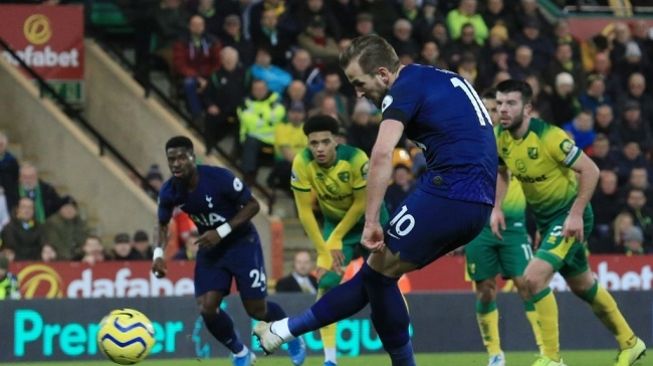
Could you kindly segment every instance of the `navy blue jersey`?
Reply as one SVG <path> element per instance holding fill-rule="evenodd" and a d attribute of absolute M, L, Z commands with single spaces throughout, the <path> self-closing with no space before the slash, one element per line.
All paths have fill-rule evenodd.
<path fill-rule="evenodd" d="M 429 66 L 415 65 L 407 65 L 402 70 L 382 102 L 383 119 L 394 119 L 404 123 L 407 137 L 423 149 L 427 163 L 427 170 L 421 178 L 420 188 L 428 192 L 451 199 L 483 203 L 493 205 L 494 201 L 498 160 L 495 139 L 490 118 L 481 101 L 471 85 L 460 76 L 454 73 Z"/>
<path fill-rule="evenodd" d="M 160 223 L 166 224 L 170 221 L 174 208 L 178 207 L 188 214 L 199 230 L 200 234 L 208 230 L 212 230 L 231 219 L 252 197 L 250 190 L 236 177 L 227 169 L 202 165 L 197 165 L 199 180 L 197 186 L 192 192 L 179 180 L 173 177 L 166 181 L 159 192 L 158 217 Z M 236 228 L 215 247 L 211 251 L 220 251 L 235 242 L 255 232 L 254 226 L 248 222 Z M 202 250 L 198 254 L 202 254 Z"/>

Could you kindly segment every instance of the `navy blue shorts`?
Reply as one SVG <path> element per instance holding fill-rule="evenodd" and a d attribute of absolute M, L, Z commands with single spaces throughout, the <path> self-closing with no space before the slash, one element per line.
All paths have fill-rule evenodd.
<path fill-rule="evenodd" d="M 401 260 L 418 265 L 420 269 L 438 258 L 459 247 L 466 244 L 476 237 L 487 223 L 493 207 L 482 203 L 454 200 L 434 195 L 417 188 L 406 199 L 392 214 L 389 222 L 385 227 L 385 243 L 392 253 L 398 253 Z"/>
<path fill-rule="evenodd" d="M 243 238 L 231 243 L 222 251 L 213 251 L 211 256 L 202 253 L 198 253 L 194 276 L 195 296 L 198 297 L 210 291 L 217 291 L 227 296 L 230 291 L 232 280 L 234 278 L 241 298 L 246 299 L 259 299 L 267 297 L 267 280 L 262 250 L 260 240 L 256 233 L 250 233 Z"/>

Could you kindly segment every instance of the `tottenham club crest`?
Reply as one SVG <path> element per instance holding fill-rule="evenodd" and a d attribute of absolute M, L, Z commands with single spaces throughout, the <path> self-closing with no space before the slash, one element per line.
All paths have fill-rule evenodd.
<path fill-rule="evenodd" d="M 387 108 L 391 105 L 393 101 L 393 97 L 390 95 L 386 95 L 382 101 L 381 108 L 382 113 L 384 113 Z"/>
<path fill-rule="evenodd" d="M 213 208 L 212 197 L 208 195 L 205 195 L 205 199 L 207 203 L 208 208 Z"/>

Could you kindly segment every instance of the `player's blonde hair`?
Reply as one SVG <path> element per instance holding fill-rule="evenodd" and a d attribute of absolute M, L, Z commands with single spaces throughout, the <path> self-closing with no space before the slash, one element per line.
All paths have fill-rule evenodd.
<path fill-rule="evenodd" d="M 393 47 L 382 37 L 375 35 L 366 35 L 355 38 L 347 49 L 340 54 L 339 62 L 341 67 L 345 69 L 354 61 L 358 62 L 363 72 L 367 74 L 372 74 L 380 67 L 386 67 L 390 72 L 395 73 L 399 69 L 400 63 L 399 59 Z"/>

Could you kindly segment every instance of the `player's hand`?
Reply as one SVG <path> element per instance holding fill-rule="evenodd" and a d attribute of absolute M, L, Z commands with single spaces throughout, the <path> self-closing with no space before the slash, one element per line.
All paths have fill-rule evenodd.
<path fill-rule="evenodd" d="M 505 217 L 503 212 L 500 208 L 496 208 L 492 210 L 490 220 L 490 224 L 492 232 L 499 239 L 503 240 L 501 232 L 506 229 Z"/>
<path fill-rule="evenodd" d="M 365 222 L 365 224 L 362 236 L 361 243 L 363 246 L 371 252 L 375 252 L 383 250 L 385 246 L 383 229 L 378 222 Z"/>
<path fill-rule="evenodd" d="M 345 258 L 343 253 L 342 250 L 339 250 L 335 249 L 330 251 L 333 259 L 333 270 L 341 276 L 344 272 L 344 266 Z"/>
<path fill-rule="evenodd" d="M 570 213 L 567 217 L 563 225 L 562 236 L 567 239 L 571 238 L 575 238 L 582 243 L 584 240 L 583 219 L 582 215 Z"/>
<path fill-rule="evenodd" d="M 208 249 L 214 247 L 222 240 L 216 230 L 208 230 L 199 237 L 199 239 L 195 241 L 195 245 L 197 245 L 201 248 Z"/>
<path fill-rule="evenodd" d="M 152 271 L 154 275 L 158 278 L 162 278 L 166 276 L 167 270 L 167 268 L 165 262 L 163 258 L 158 258 L 153 261 L 152 267 Z"/>

